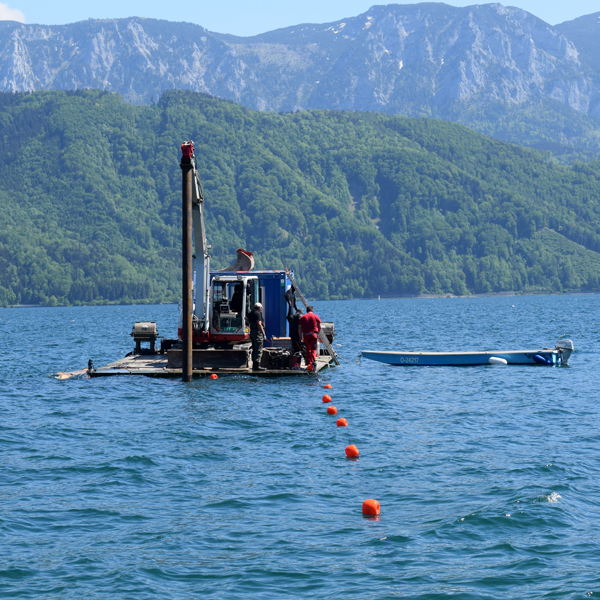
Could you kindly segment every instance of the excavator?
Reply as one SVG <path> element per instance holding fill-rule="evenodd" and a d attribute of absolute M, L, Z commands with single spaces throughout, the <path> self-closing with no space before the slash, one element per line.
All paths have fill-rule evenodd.
<path fill-rule="evenodd" d="M 250 338 L 245 318 L 257 302 L 262 303 L 265 320 L 265 331 L 269 340 L 286 336 L 286 317 L 291 308 L 285 294 L 292 286 L 293 274 L 282 270 L 266 271 L 253 271 L 255 264 L 253 253 L 240 248 L 234 263 L 225 269 L 211 272 L 209 251 L 212 247 L 207 243 L 204 216 L 204 196 L 195 158 L 193 140 L 182 143 L 182 160 L 189 159 L 192 169 L 192 217 L 195 253 L 195 264 L 193 296 L 192 337 L 194 348 L 200 349 L 210 347 L 224 348 L 248 342 Z M 182 340 L 182 319 L 181 315 L 177 336 Z"/>
<path fill-rule="evenodd" d="M 207 243 L 204 216 L 204 196 L 195 158 L 193 141 L 186 141 L 181 145 L 182 161 L 188 161 L 192 169 L 192 218 L 195 252 L 195 268 L 193 282 L 192 342 L 194 350 L 240 348 L 250 342 L 249 330 L 246 323 L 246 316 L 258 301 L 263 305 L 264 324 L 267 341 L 271 346 L 279 340 L 286 339 L 288 320 L 296 309 L 296 292 L 306 307 L 307 303 L 295 281 L 292 272 L 283 270 L 254 270 L 255 262 L 253 253 L 240 248 L 234 263 L 225 269 L 211 272 L 209 251 L 212 247 Z M 334 331 L 333 323 L 325 324 L 320 339 L 335 363 L 340 364 L 330 343 L 333 339 Z M 182 315 L 180 315 L 178 338 L 182 339 Z"/>

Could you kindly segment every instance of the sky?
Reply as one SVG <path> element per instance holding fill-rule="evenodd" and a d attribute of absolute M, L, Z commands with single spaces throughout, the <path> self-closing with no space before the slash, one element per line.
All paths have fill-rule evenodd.
<path fill-rule="evenodd" d="M 60 0 L 56 3 L 45 0 L 7 0 L 6 4 L 0 2 L 0 20 L 14 20 L 27 23 L 52 25 L 71 23 L 88 19 L 119 18 L 134 16 L 195 23 L 212 31 L 243 36 L 249 36 L 280 28 L 303 23 L 326 23 L 361 14 L 366 11 L 374 4 L 387 4 L 385 0 L 199 0 L 189 2 L 166 2 L 162 0 L 104 0 L 100 2 L 87 2 L 80 0 Z M 506 3 L 524 9 L 552 25 L 584 15 L 600 11 L 600 0 L 520 0 Z M 447 0 L 447 4 L 455 6 L 468 6 L 476 2 L 459 0 Z M 396 2 L 401 4 L 414 2 Z"/>

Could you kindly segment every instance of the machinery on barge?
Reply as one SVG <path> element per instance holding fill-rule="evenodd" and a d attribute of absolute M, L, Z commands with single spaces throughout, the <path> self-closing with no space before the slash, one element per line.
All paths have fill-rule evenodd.
<path fill-rule="evenodd" d="M 296 293 L 306 308 L 306 300 L 289 270 L 254 270 L 254 257 L 252 253 L 238 248 L 236 261 L 229 267 L 221 271 L 210 271 L 210 246 L 207 242 L 204 219 L 204 197 L 195 157 L 193 141 L 182 144 L 183 270 L 183 290 L 177 338 L 162 338 L 157 348 L 158 337 L 156 322 L 135 322 L 131 335 L 135 342 L 135 349 L 123 359 L 97 369 L 89 369 L 90 376 L 122 374 L 140 374 L 158 376 L 181 376 L 188 381 L 192 375 L 209 375 L 215 373 L 250 373 L 262 375 L 306 375 L 312 373 L 303 368 L 302 357 L 293 351 L 291 339 L 287 334 L 288 324 L 296 309 Z M 257 302 L 262 304 L 267 345 L 263 351 L 261 366 L 265 370 L 251 371 L 251 344 L 246 317 Z M 334 323 L 323 323 L 319 334 L 320 352 L 313 373 L 339 362 L 332 345 L 335 332 Z M 141 343 L 148 343 L 149 347 L 143 347 Z"/>

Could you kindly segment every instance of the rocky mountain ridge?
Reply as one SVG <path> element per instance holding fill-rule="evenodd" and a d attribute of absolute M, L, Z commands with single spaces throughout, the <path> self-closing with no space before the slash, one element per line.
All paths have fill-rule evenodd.
<path fill-rule="evenodd" d="M 592 14 L 583 16 L 560 24 L 554 27 L 569 39 L 572 39 L 578 50 L 580 62 L 586 71 L 597 79 L 600 75 L 600 11 Z"/>
<path fill-rule="evenodd" d="M 168 89 L 189 89 L 228 99 L 254 109 L 286 112 L 313 108 L 372 111 L 413 116 L 428 116 L 461 122 L 502 138 L 500 134 L 484 127 L 489 106 L 502 106 L 504 112 L 543 103 L 546 111 L 566 111 L 566 118 L 584 118 L 582 128 L 596 127 L 600 118 L 600 78 L 591 68 L 595 46 L 591 42 L 578 49 L 572 39 L 577 26 L 551 26 L 524 10 L 493 4 L 457 8 L 440 3 L 374 6 L 362 15 L 327 24 L 299 25 L 247 38 L 215 33 L 196 25 L 139 18 L 88 21 L 62 26 L 27 25 L 14 22 L 0 22 L 0 91 L 20 91 L 95 88 L 120 93 L 132 103 L 150 103 Z"/>

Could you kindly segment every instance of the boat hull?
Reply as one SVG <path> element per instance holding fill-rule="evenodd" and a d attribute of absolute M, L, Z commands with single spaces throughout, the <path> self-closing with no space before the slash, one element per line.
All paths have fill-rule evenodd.
<path fill-rule="evenodd" d="M 490 357 L 505 359 L 508 365 L 536 365 L 540 364 L 555 365 L 562 364 L 561 354 L 559 350 L 553 349 L 540 349 L 538 350 L 481 352 L 406 352 L 384 351 L 362 351 L 361 356 L 367 359 L 396 366 L 467 366 L 490 365 Z M 534 356 L 543 358 L 545 363 L 535 359 Z"/>

